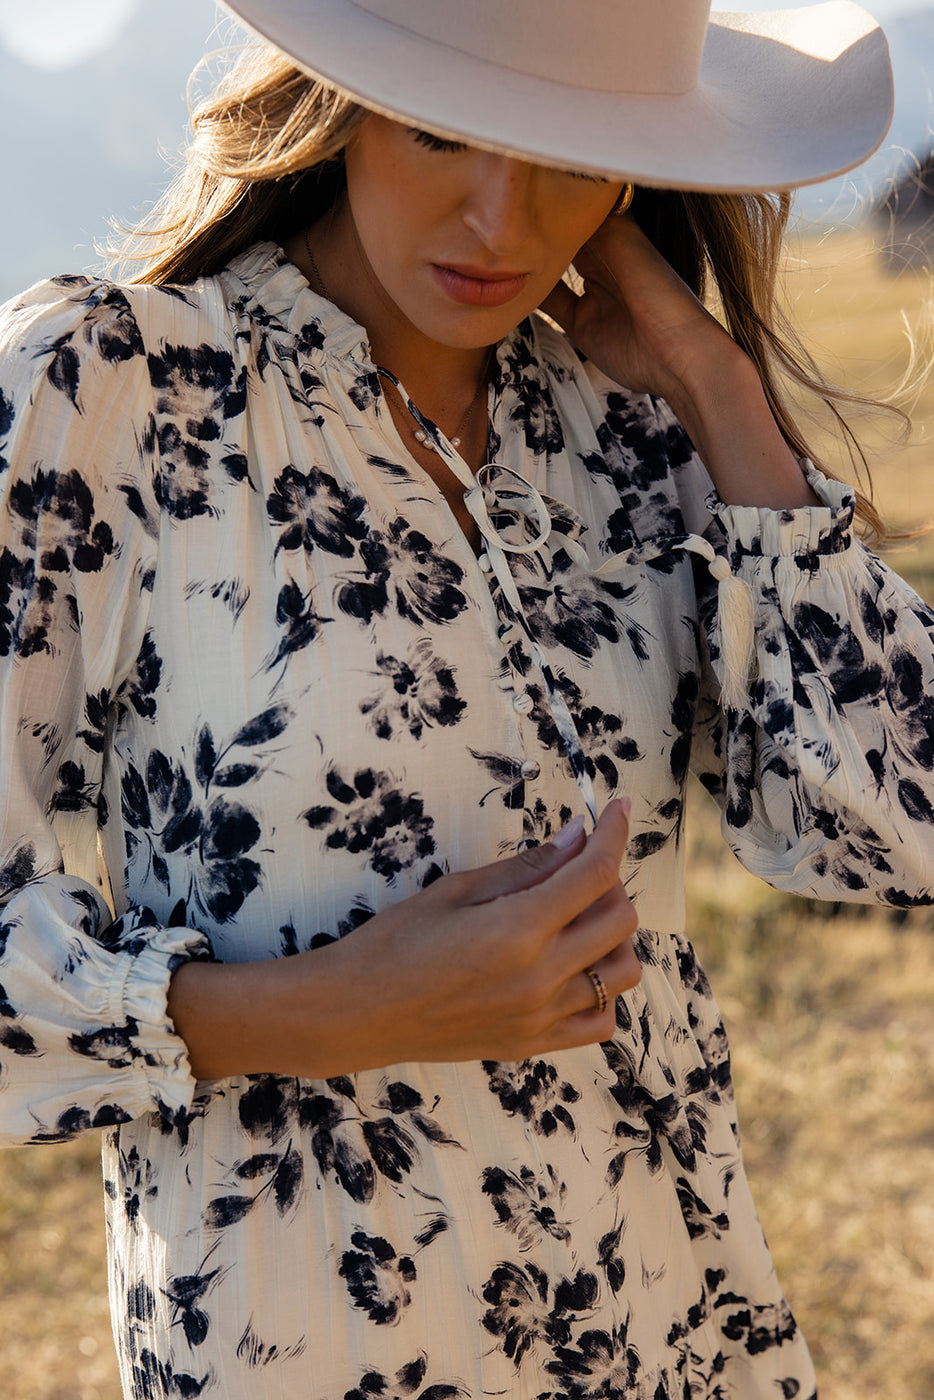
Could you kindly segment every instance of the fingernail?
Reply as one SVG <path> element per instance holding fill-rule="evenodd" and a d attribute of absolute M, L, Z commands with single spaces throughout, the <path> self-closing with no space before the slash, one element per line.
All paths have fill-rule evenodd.
<path fill-rule="evenodd" d="M 617 799 L 622 809 L 627 821 L 631 812 L 631 799 L 627 796 L 622 796 Z"/>
<path fill-rule="evenodd" d="M 552 845 L 559 850 L 565 849 L 572 845 L 582 832 L 584 828 L 584 819 L 582 815 L 578 814 L 554 835 L 552 839 Z"/>

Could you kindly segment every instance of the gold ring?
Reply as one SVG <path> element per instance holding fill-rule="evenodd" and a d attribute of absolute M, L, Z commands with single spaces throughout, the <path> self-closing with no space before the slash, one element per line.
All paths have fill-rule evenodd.
<path fill-rule="evenodd" d="M 584 970 L 592 984 L 595 996 L 595 1007 L 598 1013 L 602 1014 L 606 1009 L 608 1004 L 608 995 L 605 983 L 599 973 L 594 969 L 589 967 Z"/>

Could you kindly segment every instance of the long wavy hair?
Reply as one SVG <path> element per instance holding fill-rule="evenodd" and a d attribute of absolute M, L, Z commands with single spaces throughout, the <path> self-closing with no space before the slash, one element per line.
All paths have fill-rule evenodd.
<path fill-rule="evenodd" d="M 192 112 L 193 133 L 182 168 L 145 224 L 108 251 L 112 262 L 131 283 L 184 284 L 221 270 L 232 257 L 260 239 L 282 244 L 327 212 L 344 189 L 343 152 L 368 112 L 344 94 L 303 73 L 273 47 L 260 44 L 241 50 L 213 91 Z M 783 243 L 791 203 L 789 195 L 694 193 L 637 188 L 631 211 L 641 228 L 699 298 L 716 298 L 726 327 L 755 364 L 780 431 L 796 456 L 814 458 L 795 420 L 788 395 L 791 384 L 815 396 L 829 409 L 858 474 L 871 490 L 864 454 L 844 414 L 847 408 L 864 408 L 868 401 L 826 382 L 778 306 L 777 290 Z M 856 512 L 865 534 L 877 542 L 887 537 L 884 524 L 868 496 L 858 490 Z M 907 419 L 885 403 L 876 406 Z"/>

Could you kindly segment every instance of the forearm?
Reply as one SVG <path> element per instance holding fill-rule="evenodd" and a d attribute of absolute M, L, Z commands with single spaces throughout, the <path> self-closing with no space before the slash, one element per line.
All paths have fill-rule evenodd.
<path fill-rule="evenodd" d="M 347 1048 L 354 1040 L 354 1027 L 349 1024 L 353 1009 L 332 976 L 334 960 L 325 948 L 285 959 L 235 964 L 188 961 L 171 978 L 167 1011 L 176 1031 L 186 1043 L 192 1072 L 196 1079 L 215 1079 L 247 1074 L 270 1073 L 323 1078 L 361 1068 Z"/>
<path fill-rule="evenodd" d="M 540 1052 L 606 1039 L 615 1024 L 612 1002 L 595 1011 L 589 968 L 598 969 L 611 997 L 640 980 L 640 967 L 630 939 L 638 919 L 618 879 L 628 831 L 626 804 L 620 800 L 609 803 L 592 835 L 585 841 L 583 822 L 573 822 L 550 843 L 476 870 L 447 876 L 399 904 L 380 912 L 352 934 L 309 952 L 254 964 L 188 963 L 176 970 L 169 988 L 168 1011 L 174 1027 L 187 1046 L 191 1070 L 198 1079 L 270 1072 L 317 1079 L 409 1061 L 518 1060 Z"/>
<path fill-rule="evenodd" d="M 779 430 L 766 399 L 762 385 L 752 362 L 735 345 L 721 358 L 706 363 L 689 382 L 679 382 L 667 395 L 670 405 L 684 427 L 708 471 L 720 497 L 726 504 L 781 509 L 796 509 L 820 504 Z"/>

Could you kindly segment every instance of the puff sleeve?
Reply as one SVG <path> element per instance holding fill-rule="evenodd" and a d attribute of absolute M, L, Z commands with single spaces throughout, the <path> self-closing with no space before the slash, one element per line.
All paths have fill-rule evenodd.
<path fill-rule="evenodd" d="M 787 512 L 728 506 L 711 497 L 714 543 L 753 594 L 755 647 L 747 705 L 724 714 L 712 694 L 701 707 L 695 738 L 695 769 L 722 806 L 724 835 L 745 866 L 777 888 L 829 900 L 874 901 L 901 907 L 934 902 L 934 613 L 908 586 L 854 536 L 852 490 L 810 468 L 809 478 L 824 506 Z M 708 646 L 716 654 L 713 605 L 706 609 Z"/>
<path fill-rule="evenodd" d="M 194 929 L 159 927 L 145 908 L 120 908 L 121 840 L 108 787 L 108 736 L 123 704 L 132 703 L 134 675 L 145 652 L 147 608 L 156 567 L 158 536 L 158 451 L 145 346 L 125 291 L 76 277 L 42 285 L 0 311 L 0 897 L 6 902 L 0 913 L 0 1139 L 9 1142 L 54 1140 L 157 1110 L 170 1116 L 185 1112 L 194 1088 L 184 1047 L 165 1011 L 168 982 L 180 960 L 209 954 L 207 939 Z"/>

